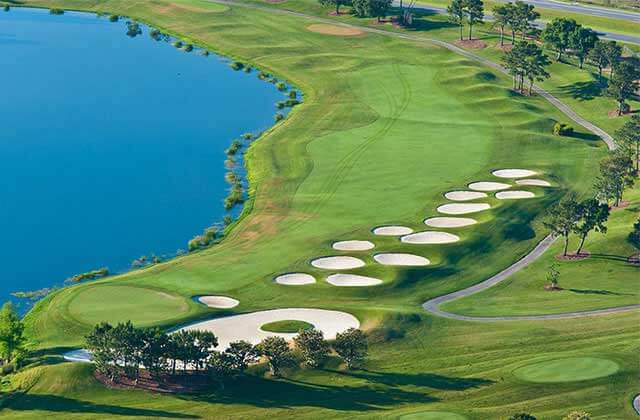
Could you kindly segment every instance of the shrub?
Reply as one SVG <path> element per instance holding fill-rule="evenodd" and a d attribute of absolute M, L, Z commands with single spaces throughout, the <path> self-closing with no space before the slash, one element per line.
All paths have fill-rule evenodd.
<path fill-rule="evenodd" d="M 183 47 L 183 45 L 184 45 L 182 41 L 178 40 L 177 40 L 172 44 L 175 48 L 179 48 L 178 49 Z"/>
<path fill-rule="evenodd" d="M 49 11 L 50 14 L 55 15 L 60 15 L 64 14 L 64 10 L 63 9 L 55 8 L 51 8 Z"/>
<path fill-rule="evenodd" d="M 242 69 L 244 66 L 243 62 L 235 61 L 231 63 L 230 66 L 232 69 L 237 71 Z"/>
<path fill-rule="evenodd" d="M 225 215 L 223 219 L 223 222 L 224 226 L 228 226 L 233 222 L 233 218 L 229 215 Z"/>
<path fill-rule="evenodd" d="M 277 89 L 280 91 L 286 91 L 287 87 L 285 83 L 283 82 L 278 82 L 276 85 Z"/>
<path fill-rule="evenodd" d="M 4 5 L 3 10 L 6 12 L 10 11 L 10 6 L 8 5 Z"/>
<path fill-rule="evenodd" d="M 573 127 L 569 125 L 562 123 L 556 122 L 553 127 L 553 134 L 557 136 L 572 136 L 574 131 Z"/>
<path fill-rule="evenodd" d="M 300 102 L 296 99 L 287 99 L 289 100 L 285 101 L 285 106 L 290 108 L 295 106 L 299 104 Z"/>
<path fill-rule="evenodd" d="M 629 233 L 628 238 L 631 243 L 637 248 L 640 249 L 640 219 L 638 219 L 638 220 L 633 226 L 633 231 Z"/>
<path fill-rule="evenodd" d="M 119 16 L 117 15 L 110 15 L 109 17 L 109 21 L 112 22 L 117 22 L 119 20 Z"/>
<path fill-rule="evenodd" d="M 278 101 L 276 104 L 277 109 L 281 109 L 285 108 L 286 104 L 286 102 L 284 101 Z"/>
<path fill-rule="evenodd" d="M 262 80 L 268 79 L 270 76 L 270 74 L 263 71 L 260 71 L 258 74 L 258 78 L 260 78 Z"/>
<path fill-rule="evenodd" d="M 582 411 L 572 411 L 564 417 L 563 416 L 563 420 L 590 420 L 591 416 L 589 413 Z"/>
<path fill-rule="evenodd" d="M 281 113 L 276 113 L 274 118 L 276 122 L 278 122 L 284 119 L 284 115 Z"/>
<path fill-rule="evenodd" d="M 192 52 L 194 48 L 192 44 L 189 44 L 185 45 L 185 46 L 183 50 L 186 52 Z"/>
<path fill-rule="evenodd" d="M 239 150 L 242 146 L 242 144 L 237 140 L 233 140 L 230 146 L 225 151 L 226 154 L 229 155 L 235 155 Z"/>
<path fill-rule="evenodd" d="M 201 53 L 202 56 L 209 56 L 210 54 L 211 53 L 207 50 L 202 50 Z"/>
<path fill-rule="evenodd" d="M 254 135 L 250 133 L 246 133 L 242 135 L 242 138 L 245 140 L 252 140 L 254 136 L 252 136 Z"/>
<path fill-rule="evenodd" d="M 293 90 L 289 91 L 288 95 L 290 99 L 296 99 L 297 97 L 297 92 L 296 90 Z"/>
<path fill-rule="evenodd" d="M 251 73 L 253 69 L 251 66 L 245 66 L 244 71 L 246 73 Z"/>
<path fill-rule="evenodd" d="M 530 414 L 526 413 L 517 413 L 509 417 L 509 420 L 537 420 L 536 417 Z"/>

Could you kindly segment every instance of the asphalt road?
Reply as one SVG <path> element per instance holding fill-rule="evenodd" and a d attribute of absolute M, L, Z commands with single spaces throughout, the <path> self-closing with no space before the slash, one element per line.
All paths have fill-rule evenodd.
<path fill-rule="evenodd" d="M 625 18 L 615 17 L 615 19 L 621 19 L 639 22 L 638 27 L 638 35 L 636 36 L 629 35 L 610 32 L 598 31 L 599 35 L 603 38 L 623 42 L 636 44 L 640 45 L 640 15 L 632 12 L 620 12 L 614 11 L 616 13 L 631 15 Z M 434 13 L 443 14 L 447 13 L 446 8 L 428 5 L 415 5 L 413 9 Z M 547 3 L 555 4 L 554 5 L 556 9 L 565 4 L 547 0 L 526 0 L 525 2 L 547 8 Z M 567 7 L 575 7 L 581 10 L 585 9 L 590 12 L 604 10 L 608 13 L 608 9 L 593 8 L 582 6 L 577 6 L 570 4 L 566 4 Z M 537 21 L 535 26 L 541 29 L 545 27 L 545 23 Z M 575 13 L 592 14 L 581 11 L 577 11 L 566 9 L 562 9 L 566 11 L 570 11 Z M 485 19 L 491 21 L 493 17 L 489 14 L 485 14 Z M 400 4 L 399 0 L 394 0 L 393 5 L 397 7 Z M 403 3 L 406 5 L 408 1 L 404 0 Z"/>
<path fill-rule="evenodd" d="M 615 19 L 626 20 L 640 23 L 640 13 L 618 9 L 600 7 L 581 4 L 550 0 L 523 0 L 525 3 L 532 4 L 538 7 L 588 15 Z"/>

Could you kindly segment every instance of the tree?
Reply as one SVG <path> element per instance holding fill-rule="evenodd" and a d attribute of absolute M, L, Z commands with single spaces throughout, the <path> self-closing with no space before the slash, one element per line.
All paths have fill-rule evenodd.
<path fill-rule="evenodd" d="M 633 64 L 626 62 L 621 62 L 616 66 L 614 66 L 614 73 L 611 77 L 607 91 L 607 95 L 615 99 L 618 103 L 618 115 L 621 115 L 625 108 L 626 102 L 634 93 L 635 89 L 635 80 L 640 78 L 640 72 L 635 68 Z"/>
<path fill-rule="evenodd" d="M 588 234 L 593 230 L 603 234 L 607 232 L 607 228 L 605 224 L 609 216 L 609 206 L 605 203 L 600 203 L 596 198 L 591 198 L 580 203 L 580 219 L 578 224 L 574 228 L 574 232 L 580 237 L 580 242 L 576 252 L 579 256 Z"/>
<path fill-rule="evenodd" d="M 9 363 L 15 359 L 19 359 L 25 349 L 26 340 L 24 336 L 24 324 L 15 311 L 11 302 L 6 302 L 0 310 L 0 353 L 5 363 Z"/>
<path fill-rule="evenodd" d="M 330 346 L 324 339 L 323 333 L 314 328 L 312 329 L 300 331 L 294 339 L 296 346 L 301 352 L 305 363 L 312 367 L 320 366 L 325 358 L 329 354 Z"/>
<path fill-rule="evenodd" d="M 104 322 L 94 326 L 94 330 L 85 337 L 85 346 L 92 355 L 92 360 L 98 372 L 107 376 L 112 382 L 118 373 L 117 362 L 116 343 L 112 333 L 113 327 L 109 324 Z"/>
<path fill-rule="evenodd" d="M 447 7 L 447 11 L 449 16 L 449 21 L 459 26 L 460 34 L 460 40 L 463 40 L 463 33 L 464 19 L 466 14 L 465 9 L 465 0 L 452 0 L 451 4 Z"/>
<path fill-rule="evenodd" d="M 526 413 L 517 413 L 508 418 L 510 419 L 508 420 L 536 420 L 538 419 L 534 416 L 530 414 Z"/>
<path fill-rule="evenodd" d="M 549 230 L 550 228 L 552 234 L 563 237 L 565 241 L 563 255 L 566 256 L 568 247 L 569 237 L 580 217 L 579 206 L 574 196 L 573 195 L 569 195 L 564 198 L 556 205 L 549 210 L 544 224 Z"/>
<path fill-rule="evenodd" d="M 469 41 L 472 37 L 472 30 L 473 26 L 477 23 L 482 23 L 484 16 L 484 5 L 482 0 L 464 0 L 463 5 L 467 18 L 467 22 L 469 25 Z"/>
<path fill-rule="evenodd" d="M 557 289 L 559 280 L 560 273 L 555 262 L 549 268 L 549 269 L 546 276 L 547 280 L 553 289 Z"/>
<path fill-rule="evenodd" d="M 616 150 L 600 162 L 600 174 L 596 179 L 594 183 L 594 188 L 596 191 L 596 198 L 604 202 L 608 202 L 610 200 L 614 200 L 614 205 L 618 206 L 623 197 L 624 189 L 633 185 L 635 180 L 635 175 L 632 162 L 630 157 L 622 151 Z"/>
<path fill-rule="evenodd" d="M 526 34 L 534 28 L 533 22 L 541 16 L 535 9 L 533 5 L 525 3 L 522 1 L 518 0 L 513 7 L 513 19 L 514 31 L 521 31 L 521 39 L 525 40 Z"/>
<path fill-rule="evenodd" d="M 340 6 L 345 5 L 350 5 L 352 1 L 348 0 L 319 0 L 319 3 L 324 6 L 335 5 L 335 14 L 338 15 L 340 14 Z"/>
<path fill-rule="evenodd" d="M 353 0 L 353 9 L 355 13 L 358 17 L 376 17 L 379 23 L 381 17 L 385 17 L 391 5 L 391 0 Z"/>
<path fill-rule="evenodd" d="M 588 54 L 588 58 L 598 69 L 599 78 L 602 80 L 602 70 L 610 65 L 609 58 L 609 48 L 606 41 L 598 40 L 595 44 L 593 48 Z"/>
<path fill-rule="evenodd" d="M 127 24 L 127 33 L 126 31 L 127 36 L 133 38 L 143 33 L 140 26 L 138 22 L 134 21 L 128 21 Z"/>
<path fill-rule="evenodd" d="M 246 370 L 249 364 L 257 362 L 259 355 L 259 351 L 252 345 L 248 342 L 244 341 L 231 342 L 227 349 L 222 354 L 223 357 L 232 371 L 242 373 Z"/>
<path fill-rule="evenodd" d="M 631 243 L 637 248 L 640 249 L 640 217 L 633 226 L 633 230 L 629 233 L 628 238 Z"/>
<path fill-rule="evenodd" d="M 563 416 L 563 420 L 590 420 L 591 416 L 589 413 L 582 411 L 572 411 L 564 417 Z"/>
<path fill-rule="evenodd" d="M 526 46 L 524 42 L 517 42 L 510 51 L 507 51 L 503 57 L 503 63 L 512 76 L 514 90 L 520 90 L 521 92 L 524 81 L 526 57 Z"/>
<path fill-rule="evenodd" d="M 505 27 L 509 26 L 513 21 L 513 15 L 514 11 L 512 3 L 508 3 L 504 4 L 499 4 L 494 7 L 492 12 L 494 19 L 494 26 L 500 28 L 500 46 L 504 46 L 504 33 Z"/>
<path fill-rule="evenodd" d="M 552 63 L 548 60 L 548 56 L 543 53 L 543 50 L 534 43 L 526 43 L 525 54 L 524 73 L 529 81 L 529 95 L 532 95 L 533 85 L 534 81 L 542 81 L 550 77 L 550 74 L 546 71 L 546 67 Z"/>
<path fill-rule="evenodd" d="M 294 360 L 294 357 L 286 341 L 282 337 L 273 336 L 263 339 L 256 347 L 259 354 L 267 358 L 272 376 L 279 376 L 282 369 L 293 364 Z"/>
<path fill-rule="evenodd" d="M 595 46 L 599 38 L 596 32 L 589 28 L 586 28 L 578 25 L 571 33 L 569 39 L 569 45 L 579 60 L 579 69 L 583 68 L 584 61 L 587 55 Z"/>
<path fill-rule="evenodd" d="M 351 369 L 361 362 L 363 362 L 367 355 L 368 351 L 368 341 L 366 335 L 360 329 L 350 328 L 342 333 L 337 333 L 333 347 L 336 352 L 344 361 L 349 369 Z"/>
<path fill-rule="evenodd" d="M 609 63 L 609 65 L 611 68 L 611 76 L 613 76 L 615 72 L 615 68 L 620 62 L 622 54 L 622 47 L 614 41 L 608 41 L 606 45 L 607 46 L 606 50 Z"/>
<path fill-rule="evenodd" d="M 575 30 L 578 25 L 575 20 L 566 18 L 554 18 L 545 28 L 542 32 L 542 39 L 545 43 L 558 52 L 557 61 L 561 61 L 562 55 L 570 45 L 570 39 L 571 35 Z"/>
<path fill-rule="evenodd" d="M 218 340 L 213 332 L 200 330 L 193 330 L 191 335 L 193 344 L 190 348 L 191 350 L 190 359 L 196 371 L 204 367 L 211 352 L 218 344 Z"/>
<path fill-rule="evenodd" d="M 165 332 L 158 327 L 153 327 L 142 330 L 142 352 L 141 363 L 148 371 L 153 376 L 158 376 L 164 372 L 166 367 L 166 359 L 167 347 L 169 344 L 169 338 Z"/>
<path fill-rule="evenodd" d="M 639 172 L 640 156 L 640 114 L 635 114 L 615 133 L 618 146 L 628 151 L 629 154 L 635 163 L 635 171 L 637 176 Z"/>

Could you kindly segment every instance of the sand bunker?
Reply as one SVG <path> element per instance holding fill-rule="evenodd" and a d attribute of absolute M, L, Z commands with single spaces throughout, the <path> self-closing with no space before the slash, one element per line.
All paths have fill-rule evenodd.
<path fill-rule="evenodd" d="M 523 169 L 502 169 L 491 172 L 494 176 L 504 178 L 522 178 L 532 176 L 537 174 L 537 172 L 531 170 Z"/>
<path fill-rule="evenodd" d="M 347 274 L 334 274 L 327 277 L 326 281 L 331 284 L 335 286 L 344 287 L 360 287 L 373 286 L 381 284 L 382 280 L 376 278 L 359 275 Z"/>
<path fill-rule="evenodd" d="M 480 191 L 495 191 L 507 189 L 511 187 L 511 185 L 503 183 L 495 182 L 475 182 L 468 185 L 469 189 Z"/>
<path fill-rule="evenodd" d="M 383 265 L 402 266 L 425 266 L 430 264 L 430 262 L 427 258 L 420 256 L 412 254 L 404 253 L 382 253 L 374 255 L 374 260 Z"/>
<path fill-rule="evenodd" d="M 314 267 L 329 270 L 344 270 L 357 268 L 362 267 L 365 265 L 364 261 L 354 257 L 346 256 L 331 256 L 329 257 L 324 257 L 315 259 L 311 263 Z"/>
<path fill-rule="evenodd" d="M 424 223 L 428 226 L 439 228 L 455 228 L 468 226 L 478 223 L 475 219 L 470 218 L 454 217 L 433 217 L 425 220 Z"/>
<path fill-rule="evenodd" d="M 500 192 L 496 193 L 496 198 L 503 200 L 506 199 L 521 199 L 532 198 L 536 196 L 532 192 L 526 191 L 506 191 L 504 192 Z"/>
<path fill-rule="evenodd" d="M 199 296 L 197 299 L 199 302 L 209 307 L 214 308 L 226 309 L 235 307 L 239 304 L 238 300 L 229 297 L 223 296 Z"/>
<path fill-rule="evenodd" d="M 342 332 L 350 328 L 358 328 L 360 324 L 357 318 L 350 314 L 343 312 L 319 309 L 301 308 L 287 308 L 255 312 L 251 313 L 213 319 L 196 323 L 183 328 L 183 330 L 205 330 L 212 331 L 218 337 L 219 345 L 215 348 L 220 351 L 227 348 L 232 341 L 245 340 L 255 345 L 267 336 L 279 336 L 289 340 L 294 337 L 296 333 L 276 333 L 263 331 L 259 328 L 266 323 L 287 320 L 298 320 L 312 324 L 317 329 L 323 332 L 326 339 L 335 339 L 337 333 Z"/>
<path fill-rule="evenodd" d="M 362 31 L 355 28 L 339 26 L 327 24 L 313 24 L 308 26 L 307 25 L 307 30 L 318 33 L 337 36 L 354 36 L 363 34 Z"/>
<path fill-rule="evenodd" d="M 523 179 L 521 180 L 517 180 L 516 182 L 518 185 L 531 186 L 549 187 L 552 185 L 547 181 L 539 179 Z"/>
<path fill-rule="evenodd" d="M 290 273 L 286 274 L 280 275 L 275 278 L 275 282 L 279 284 L 286 285 L 294 285 L 292 286 L 312 284 L 316 282 L 315 278 L 309 274 L 303 273 Z"/>
<path fill-rule="evenodd" d="M 490 205 L 487 203 L 469 203 L 465 204 L 457 203 L 447 204 L 439 206 L 437 209 L 438 213 L 457 215 L 461 214 L 465 214 L 477 212 L 489 209 Z"/>
<path fill-rule="evenodd" d="M 401 226 L 382 226 L 374 229 L 373 232 L 375 235 L 386 236 L 397 236 L 406 235 L 412 233 L 413 229 L 407 227 Z"/>
<path fill-rule="evenodd" d="M 426 231 L 424 232 L 420 232 L 401 237 L 401 241 L 404 243 L 413 244 L 443 244 L 456 242 L 460 240 L 458 236 L 446 232 L 430 231 Z"/>
<path fill-rule="evenodd" d="M 466 201 L 478 199 L 487 197 L 487 193 L 476 191 L 449 191 L 444 196 L 448 199 L 454 201 Z"/>
<path fill-rule="evenodd" d="M 376 246 L 372 242 L 364 240 L 348 240 L 346 241 L 342 241 L 336 242 L 332 244 L 333 249 L 344 251 L 363 251 L 372 249 Z"/>
<path fill-rule="evenodd" d="M 71 362 L 79 362 L 88 363 L 92 361 L 92 354 L 88 350 L 84 349 L 77 349 L 75 350 L 69 351 L 63 354 L 64 360 Z"/>

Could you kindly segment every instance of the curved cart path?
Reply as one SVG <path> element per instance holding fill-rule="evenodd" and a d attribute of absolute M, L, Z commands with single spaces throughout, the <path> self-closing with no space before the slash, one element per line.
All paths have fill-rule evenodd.
<path fill-rule="evenodd" d="M 427 301 L 422 305 L 425 310 L 435 315 L 451 319 L 466 321 L 492 322 L 501 321 L 538 320 L 575 318 L 611 314 L 630 311 L 640 308 L 640 304 L 589 311 L 581 311 L 562 313 L 538 315 L 482 317 L 483 316 L 466 316 L 447 312 L 439 308 L 441 304 L 472 295 L 487 289 L 501 282 L 530 264 L 539 257 L 555 242 L 556 238 L 550 235 L 542 240 L 530 253 L 509 267 L 488 279 L 484 281 L 464 289 L 431 299 Z"/>

